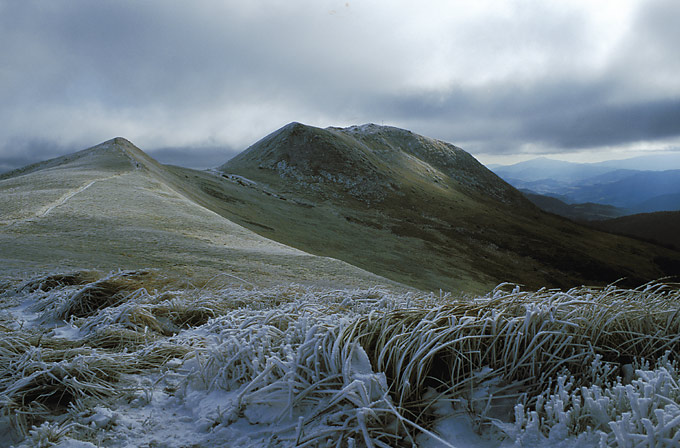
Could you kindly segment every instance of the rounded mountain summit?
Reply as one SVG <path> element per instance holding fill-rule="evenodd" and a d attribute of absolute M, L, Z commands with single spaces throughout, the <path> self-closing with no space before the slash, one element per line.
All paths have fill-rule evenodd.
<path fill-rule="evenodd" d="M 217 169 L 224 175 L 220 180 L 206 180 L 206 191 L 229 199 L 219 212 L 265 236 L 312 253 L 334 257 L 394 280 L 419 288 L 458 291 L 486 291 L 503 281 L 522 284 L 530 288 L 551 287 L 569 287 L 586 284 L 600 285 L 620 280 L 633 286 L 669 275 L 678 275 L 680 253 L 639 241 L 594 230 L 540 210 L 515 189 L 494 174 L 461 148 L 398 128 L 369 124 L 344 128 L 331 127 L 323 129 L 296 123 L 290 123 L 260 140 Z"/>
<path fill-rule="evenodd" d="M 284 179 L 323 194 L 334 193 L 335 198 L 344 193 L 360 201 L 371 203 L 379 202 L 391 195 L 402 196 L 411 188 L 459 189 L 469 194 L 479 194 L 492 197 L 505 203 L 526 206 L 528 202 L 519 193 L 488 170 L 469 154 L 463 150 L 449 143 L 424 137 L 399 128 L 369 124 L 344 128 L 331 127 L 324 129 L 293 122 L 268 135 L 217 169 L 226 172 L 250 173 L 257 178 L 264 173 L 274 173 Z"/>

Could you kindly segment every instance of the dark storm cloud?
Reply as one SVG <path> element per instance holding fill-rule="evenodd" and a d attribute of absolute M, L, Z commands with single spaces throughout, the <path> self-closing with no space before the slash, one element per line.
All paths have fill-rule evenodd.
<path fill-rule="evenodd" d="M 49 159 L 57 157 L 69 152 L 74 152 L 73 148 L 64 147 L 48 140 L 32 139 L 11 139 L 4 147 L 0 147 L 0 174 L 21 167 Z M 85 148 L 76 148 L 80 150 Z"/>
<path fill-rule="evenodd" d="M 361 83 L 387 82 L 395 65 L 380 60 L 386 52 L 360 51 L 361 41 L 371 34 L 367 26 L 349 34 L 354 41 L 335 39 L 344 26 L 340 20 L 330 20 L 329 10 L 303 4 L 290 8 L 264 2 L 194 2 L 190 5 L 169 5 L 164 2 L 108 2 L 68 1 L 56 3 L 26 1 L 2 4 L 0 19 L 0 39 L 7 44 L 3 57 L 6 63 L 1 73 L 0 93 L 4 106 L 0 118 L 8 125 L 0 129 L 0 138 L 18 137 L 33 138 L 35 134 L 71 142 L 99 141 L 122 134 L 148 149 L 180 143 L 207 146 L 217 140 L 233 139 L 227 143 L 245 145 L 273 126 L 297 119 L 309 121 L 324 111 L 340 109 L 348 92 L 367 93 Z"/>
<path fill-rule="evenodd" d="M 548 118 L 540 118 L 534 121 L 528 121 L 524 133 L 526 137 L 550 143 L 554 146 L 565 148 L 576 148 L 600 146 L 610 146 L 635 141 L 647 141 L 680 136 L 680 99 L 665 99 L 639 103 L 615 105 L 600 105 L 580 111 L 571 111 Z"/>
<path fill-rule="evenodd" d="M 495 90 L 483 89 L 482 91 L 471 89 L 443 94 L 429 94 L 392 98 L 381 101 L 376 113 L 394 121 L 411 122 L 411 126 L 424 128 L 431 133 L 440 132 L 441 138 L 471 145 L 479 152 L 490 153 L 507 153 L 519 151 L 521 145 L 528 143 L 541 144 L 566 151 L 574 149 L 616 145 L 636 141 L 650 141 L 656 139 L 680 136 L 680 99 L 666 99 L 620 104 L 607 104 L 612 89 L 605 84 L 566 84 L 524 87 L 500 86 Z"/>
<path fill-rule="evenodd" d="M 565 43 L 561 48 L 566 64 L 528 81 L 509 77 L 471 85 L 459 82 L 442 89 L 389 95 L 364 106 L 378 117 L 418 129 L 424 133 L 456 143 L 471 151 L 490 154 L 514 153 L 543 148 L 552 153 L 670 139 L 676 142 L 680 134 L 680 58 L 677 48 L 680 32 L 675 18 L 680 17 L 680 3 L 668 0 L 643 2 L 638 6 L 629 30 L 617 43 L 598 69 L 569 73 L 569 61 L 578 64 L 578 51 L 584 51 L 583 43 L 570 49 Z"/>
<path fill-rule="evenodd" d="M 476 152 L 505 153 L 518 151 L 521 144 L 532 141 L 541 141 L 547 139 L 565 140 L 570 129 L 561 129 L 559 125 L 570 118 L 594 107 L 606 98 L 610 89 L 605 83 L 576 83 L 572 82 L 540 83 L 526 85 L 507 82 L 500 84 L 475 88 L 457 89 L 445 92 L 432 92 L 383 98 L 377 104 L 375 114 L 381 114 L 391 121 L 410 123 L 412 127 L 421 128 L 424 132 L 442 139 L 473 147 Z M 546 137 L 545 126 L 552 128 Z"/>
<path fill-rule="evenodd" d="M 349 3 L 335 0 L 190 2 L 69 0 L 54 2 L 0 0 L 0 103 L 0 160 L 4 167 L 53 155 L 54 148 L 73 151 L 122 135 L 143 149 L 178 164 L 201 157 L 210 165 L 223 163 L 220 152 L 238 151 L 291 120 L 322 126 L 371 122 L 391 124 L 455 143 L 471 151 L 491 154 L 541 150 L 555 152 L 677 137 L 680 59 L 676 47 L 680 34 L 674 19 L 680 15 L 680 3 L 667 0 L 636 1 L 628 22 L 628 3 L 555 2 L 436 1 L 428 6 L 406 1 Z M 189 148 L 195 157 L 184 158 Z"/>
<path fill-rule="evenodd" d="M 113 109 L 121 109 L 149 104 L 162 106 L 200 104 L 220 93 L 213 86 L 215 76 L 226 76 L 235 65 L 244 63 L 235 41 L 230 39 L 229 33 L 223 33 L 219 41 L 209 38 L 211 23 L 198 23 L 195 15 L 168 14 L 152 2 L 139 2 L 124 8 L 115 2 L 71 2 L 67 8 L 57 4 L 31 3 L 32 8 L 22 6 L 20 1 L 12 4 L 2 16 L 12 20 L 3 20 L 4 33 L 29 41 L 28 50 L 22 45 L 12 45 L 15 54 L 9 56 L 11 61 L 29 66 L 32 70 L 12 70 L 19 79 L 29 74 L 30 88 L 17 91 L 15 95 L 45 101 L 55 100 L 66 104 L 84 99 L 96 100 Z M 32 30 L 36 37 L 27 36 Z"/>

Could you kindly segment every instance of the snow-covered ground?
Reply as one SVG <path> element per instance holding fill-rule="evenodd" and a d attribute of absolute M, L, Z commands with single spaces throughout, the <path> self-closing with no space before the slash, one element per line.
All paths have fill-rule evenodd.
<path fill-rule="evenodd" d="M 675 287 L 656 286 L 634 291 L 613 288 L 530 293 L 501 287 L 488 296 L 468 300 L 423 293 L 396 293 L 380 288 L 339 290 L 296 285 L 270 287 L 178 288 L 176 280 L 153 271 L 73 272 L 9 282 L 1 286 L 0 357 L 0 445 L 82 447 L 197 447 L 326 446 L 515 447 L 677 446 L 680 435 L 680 391 L 677 365 L 680 293 Z"/>

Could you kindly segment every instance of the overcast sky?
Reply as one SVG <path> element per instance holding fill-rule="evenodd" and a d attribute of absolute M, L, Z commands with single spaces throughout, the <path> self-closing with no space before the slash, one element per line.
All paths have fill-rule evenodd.
<path fill-rule="evenodd" d="M 319 127 L 372 123 L 397 126 L 456 144 L 487 163 L 508 162 L 548 154 L 587 161 L 637 154 L 639 150 L 680 150 L 680 2 L 675 0 L 455 1 L 214 0 L 172 1 L 0 0 L 0 171 L 91 146 L 121 135 L 162 161 L 202 168 L 219 165 L 263 136 L 294 120 Z"/>

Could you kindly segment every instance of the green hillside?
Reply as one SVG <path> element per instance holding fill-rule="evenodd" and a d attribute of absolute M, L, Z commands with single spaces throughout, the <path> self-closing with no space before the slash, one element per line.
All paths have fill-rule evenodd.
<path fill-rule="evenodd" d="M 333 257 L 399 282 L 428 290 L 486 291 L 502 281 L 517 282 L 532 288 L 547 286 L 567 287 L 583 284 L 603 284 L 624 278 L 631 285 L 677 273 L 678 252 L 589 229 L 543 212 L 460 148 L 399 129 L 372 125 L 342 129 L 335 128 L 321 129 L 293 123 L 264 138 L 221 167 L 217 174 L 171 167 L 178 179 L 184 178 L 191 187 L 186 192 L 198 203 L 266 237 L 311 253 Z"/>

